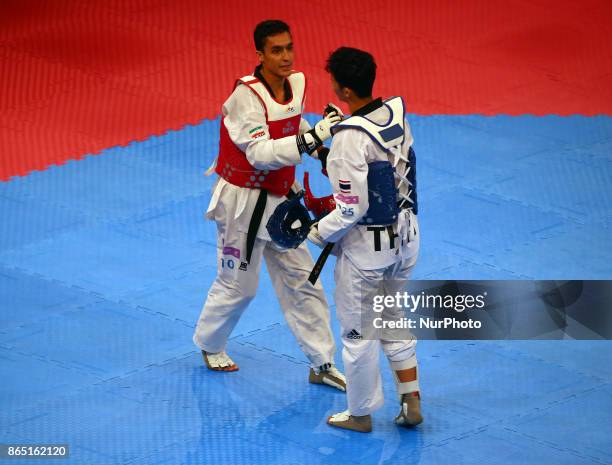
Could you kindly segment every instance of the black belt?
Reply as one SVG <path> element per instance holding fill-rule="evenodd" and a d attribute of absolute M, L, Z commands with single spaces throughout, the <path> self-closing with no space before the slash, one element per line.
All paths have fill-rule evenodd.
<path fill-rule="evenodd" d="M 266 207 L 268 191 L 261 189 L 249 224 L 246 243 L 246 260 L 249 264 L 257 235 Z"/>
<path fill-rule="evenodd" d="M 267 201 L 268 191 L 261 189 L 249 223 L 246 244 L 246 260 L 249 265 L 257 235 L 265 210 Z M 289 200 L 298 194 L 291 190 L 285 195 Z"/>
<path fill-rule="evenodd" d="M 336 243 L 327 243 L 318 258 L 309 276 L 308 281 L 314 286 L 329 256 L 335 244 Z"/>

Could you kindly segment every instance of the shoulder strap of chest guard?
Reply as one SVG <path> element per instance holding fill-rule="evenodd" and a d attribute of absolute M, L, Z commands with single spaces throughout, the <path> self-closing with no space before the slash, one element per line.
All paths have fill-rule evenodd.
<path fill-rule="evenodd" d="M 383 124 L 379 124 L 372 121 L 365 116 L 352 116 L 346 119 L 332 128 L 332 132 L 336 133 L 341 130 L 351 128 L 361 130 L 368 134 L 370 138 L 382 148 L 386 150 L 401 144 L 404 140 L 405 134 L 405 109 L 402 97 L 393 97 L 384 101 L 383 105 L 389 110 L 389 120 Z"/>

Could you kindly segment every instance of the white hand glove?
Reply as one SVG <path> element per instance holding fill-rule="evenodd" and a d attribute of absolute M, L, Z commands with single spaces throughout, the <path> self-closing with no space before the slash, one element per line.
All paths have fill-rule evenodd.
<path fill-rule="evenodd" d="M 326 244 L 327 243 L 323 240 L 318 231 L 318 222 L 316 222 L 311 225 L 309 233 L 307 238 L 311 242 L 317 246 L 321 248 L 324 248 Z"/>
<path fill-rule="evenodd" d="M 316 123 L 313 129 L 316 136 L 321 142 L 325 141 L 331 137 L 331 128 L 337 124 L 342 120 L 342 116 L 335 111 L 326 115 L 323 119 Z"/>
<path fill-rule="evenodd" d="M 325 110 L 325 115 L 323 119 L 316 123 L 314 127 L 308 131 L 296 137 L 297 146 L 299 153 L 307 153 L 315 158 L 319 157 L 313 154 L 314 151 L 323 145 L 323 142 L 331 137 L 331 128 L 341 121 L 343 116 L 342 111 L 337 107 L 330 103 Z"/>

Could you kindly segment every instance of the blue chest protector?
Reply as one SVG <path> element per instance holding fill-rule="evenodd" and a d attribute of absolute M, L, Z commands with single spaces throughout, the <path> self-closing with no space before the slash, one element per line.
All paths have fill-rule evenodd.
<path fill-rule="evenodd" d="M 395 170 L 390 161 L 374 161 L 368 164 L 368 195 L 369 207 L 365 216 L 360 220 L 358 224 L 377 225 L 389 225 L 395 223 L 402 208 L 408 208 L 404 201 L 398 202 L 398 191 L 396 187 Z M 404 127 L 405 121 L 405 113 L 403 101 L 399 96 L 383 101 L 391 116 L 385 124 L 377 124 L 363 116 L 353 116 L 341 122 L 332 129 L 334 133 L 347 128 L 357 129 L 364 132 L 379 146 L 386 151 L 403 143 L 405 135 Z M 414 151 L 410 147 L 409 160 L 410 169 L 408 179 L 414 185 L 410 197 L 413 210 L 416 214 L 416 197 L 415 158 Z"/>

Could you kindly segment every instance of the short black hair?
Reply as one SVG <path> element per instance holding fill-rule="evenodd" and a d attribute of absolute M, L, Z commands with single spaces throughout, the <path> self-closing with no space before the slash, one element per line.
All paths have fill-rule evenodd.
<path fill-rule="evenodd" d="M 256 25 L 254 32 L 254 42 L 256 50 L 263 51 L 265 45 L 265 41 L 267 37 L 279 34 L 285 32 L 291 33 L 288 25 L 284 22 L 280 20 L 265 20 Z"/>
<path fill-rule="evenodd" d="M 327 61 L 326 69 L 342 87 L 351 88 L 359 98 L 371 97 L 374 83 L 376 76 L 376 64 L 373 56 L 369 53 L 355 48 L 347 47 L 341 47 L 331 53 Z"/>

